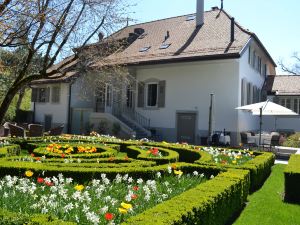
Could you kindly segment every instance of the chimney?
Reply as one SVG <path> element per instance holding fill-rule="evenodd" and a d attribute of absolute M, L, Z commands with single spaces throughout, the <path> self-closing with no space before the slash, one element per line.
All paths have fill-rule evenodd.
<path fill-rule="evenodd" d="M 204 23 L 204 0 L 197 0 L 197 5 L 196 20 L 196 25 L 197 27 L 203 25 Z"/>
<path fill-rule="evenodd" d="M 234 30 L 235 26 L 235 20 L 233 16 L 231 19 L 231 33 L 230 40 L 232 43 L 235 39 L 235 28 Z"/>

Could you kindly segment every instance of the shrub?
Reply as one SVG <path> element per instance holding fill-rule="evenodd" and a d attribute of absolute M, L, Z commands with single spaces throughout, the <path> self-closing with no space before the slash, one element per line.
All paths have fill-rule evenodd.
<path fill-rule="evenodd" d="M 0 157 L 11 156 L 19 155 L 21 151 L 21 149 L 19 145 L 8 145 L 10 146 L 1 147 L 0 150 Z"/>
<path fill-rule="evenodd" d="M 282 145 L 287 147 L 291 147 L 298 148 L 300 147 L 300 132 L 298 132 L 294 134 L 289 136 L 290 137 L 287 137 L 285 141 L 284 141 Z"/>
<path fill-rule="evenodd" d="M 128 146 L 126 151 L 128 156 L 132 158 L 140 159 L 141 160 L 145 160 L 154 161 L 158 164 L 166 164 L 170 163 L 177 162 L 179 158 L 179 154 L 177 152 L 166 149 L 165 148 L 157 147 L 157 150 L 163 154 L 162 157 L 149 157 L 149 154 L 147 154 L 147 150 L 146 149 L 144 150 L 140 148 L 142 147 L 136 146 Z"/>
<path fill-rule="evenodd" d="M 32 225 L 47 225 L 45 224 L 52 225 L 75 225 L 76 223 L 69 222 L 63 221 L 49 215 L 40 214 L 32 215 L 28 215 L 20 213 L 11 212 L 7 210 L 3 209 L 0 208 L 0 224 L 13 225 L 21 225 L 25 224 Z"/>
<path fill-rule="evenodd" d="M 291 155 L 287 167 L 286 167 L 284 172 L 285 184 L 285 201 L 290 202 L 296 203 L 300 203 L 300 155 Z"/>
<path fill-rule="evenodd" d="M 217 225 L 225 224 L 231 217 L 235 213 L 242 209 L 244 203 L 247 197 L 250 183 L 249 175 L 249 171 L 243 170 L 230 170 L 227 172 L 221 173 L 213 179 L 204 183 L 154 207 L 136 216 L 130 218 L 121 225 L 142 225 L 146 224 L 165 225 L 197 224 L 210 225 L 212 224 Z"/>

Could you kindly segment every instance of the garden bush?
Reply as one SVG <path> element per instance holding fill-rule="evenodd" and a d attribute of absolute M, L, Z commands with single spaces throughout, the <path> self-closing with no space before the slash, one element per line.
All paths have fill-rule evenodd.
<path fill-rule="evenodd" d="M 76 225 L 76 223 L 63 221 L 51 216 L 42 214 L 30 215 L 28 215 L 20 213 L 11 212 L 7 210 L 3 209 L 0 208 L 0 224 L 11 225 L 25 225 L 23 224 L 32 225 Z"/>
<path fill-rule="evenodd" d="M 291 155 L 287 166 L 285 169 L 284 174 L 285 184 L 284 182 L 285 190 L 285 201 L 300 204 L 300 155 Z"/>
<path fill-rule="evenodd" d="M 282 145 L 286 147 L 289 147 L 300 148 L 300 132 L 298 132 L 296 133 L 291 135 L 287 137 L 285 141 L 284 141 Z"/>
<path fill-rule="evenodd" d="M 19 155 L 21 151 L 21 149 L 19 145 L 7 145 L 9 146 L 4 146 L 0 148 L 0 157 L 11 156 Z"/>
<path fill-rule="evenodd" d="M 154 207 L 136 216 L 130 218 L 121 225 L 143 225 L 147 224 L 164 225 L 200 224 L 206 225 L 221 225 L 226 223 L 232 216 L 234 214 L 241 210 L 247 197 L 250 183 L 249 171 L 243 170 L 230 170 L 227 172 L 221 173 L 213 179 L 204 183 Z"/>
<path fill-rule="evenodd" d="M 134 146 L 128 146 L 126 150 L 127 155 L 132 158 L 137 158 L 135 159 L 154 161 L 158 164 L 165 164 L 177 162 L 179 158 L 179 154 L 177 152 L 169 150 L 164 148 L 158 147 L 154 147 Z"/>

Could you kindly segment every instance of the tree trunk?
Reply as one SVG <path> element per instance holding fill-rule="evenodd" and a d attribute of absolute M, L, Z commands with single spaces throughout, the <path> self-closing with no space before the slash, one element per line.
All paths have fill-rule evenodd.
<path fill-rule="evenodd" d="M 19 88 L 15 87 L 11 87 L 13 88 L 10 88 L 2 102 L 0 108 L 0 124 L 2 124 L 4 119 L 4 117 L 13 99 L 17 92 L 18 92 Z"/>

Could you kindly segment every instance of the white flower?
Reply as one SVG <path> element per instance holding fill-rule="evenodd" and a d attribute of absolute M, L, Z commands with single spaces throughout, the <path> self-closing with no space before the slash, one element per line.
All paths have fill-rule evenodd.
<path fill-rule="evenodd" d="M 146 194 L 144 198 L 147 202 L 148 201 L 150 200 L 150 195 Z"/>
<path fill-rule="evenodd" d="M 128 183 L 132 183 L 133 182 L 133 178 L 131 177 L 128 178 Z"/>
<path fill-rule="evenodd" d="M 200 176 L 202 178 L 205 176 L 203 172 Z"/>
<path fill-rule="evenodd" d="M 171 174 L 172 172 L 172 168 L 169 164 L 168 166 L 168 173 Z"/>
<path fill-rule="evenodd" d="M 196 171 L 194 171 L 193 174 L 194 176 L 198 176 L 200 174 Z"/>
<path fill-rule="evenodd" d="M 86 216 L 87 220 L 91 222 L 95 225 L 99 224 L 100 220 L 100 218 L 93 212 L 86 212 Z"/>
<path fill-rule="evenodd" d="M 105 213 L 107 212 L 109 208 L 107 207 L 109 206 L 105 206 L 101 208 L 100 211 L 100 212 L 104 214 Z"/>
<path fill-rule="evenodd" d="M 140 177 L 137 181 L 138 184 L 142 184 L 143 183 L 143 179 L 141 178 Z"/>
<path fill-rule="evenodd" d="M 215 177 L 212 175 L 211 174 L 210 179 L 213 179 Z"/>
<path fill-rule="evenodd" d="M 115 180 L 116 183 L 120 183 L 122 180 L 122 176 L 119 174 L 117 174 Z"/>
<path fill-rule="evenodd" d="M 67 213 L 73 209 L 74 207 L 73 203 L 72 202 L 68 204 L 63 207 L 64 212 Z"/>
<path fill-rule="evenodd" d="M 157 178 L 160 178 L 161 177 L 161 173 L 159 172 L 156 173 Z"/>
<path fill-rule="evenodd" d="M 125 182 L 128 178 L 128 174 L 126 174 L 123 176 L 123 179 Z"/>

